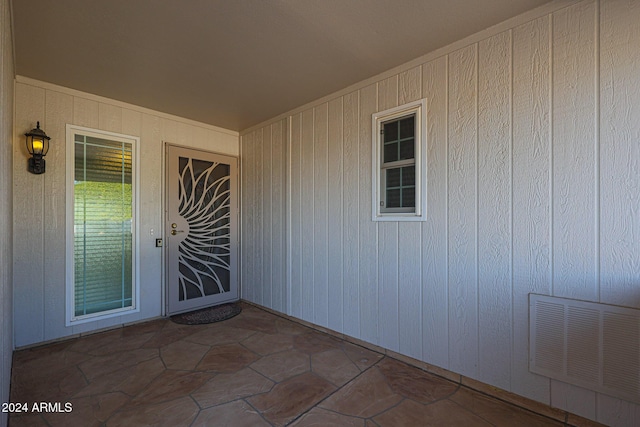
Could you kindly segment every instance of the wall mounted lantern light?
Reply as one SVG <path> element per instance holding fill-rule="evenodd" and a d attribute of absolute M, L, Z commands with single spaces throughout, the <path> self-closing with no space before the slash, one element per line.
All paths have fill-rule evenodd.
<path fill-rule="evenodd" d="M 40 129 L 39 120 L 37 123 L 37 127 L 26 133 L 26 145 L 29 153 L 32 157 L 28 161 L 28 170 L 32 173 L 37 174 L 41 174 L 45 172 L 45 161 L 43 157 L 46 156 L 49 149 L 49 143 L 50 137 L 48 137 L 44 131 Z"/>

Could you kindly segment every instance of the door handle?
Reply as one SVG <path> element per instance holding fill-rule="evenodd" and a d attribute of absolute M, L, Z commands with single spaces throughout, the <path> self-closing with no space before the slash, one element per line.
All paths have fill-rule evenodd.
<path fill-rule="evenodd" d="M 185 231 L 181 230 L 171 230 L 171 235 L 176 235 L 178 233 L 182 233 Z"/>

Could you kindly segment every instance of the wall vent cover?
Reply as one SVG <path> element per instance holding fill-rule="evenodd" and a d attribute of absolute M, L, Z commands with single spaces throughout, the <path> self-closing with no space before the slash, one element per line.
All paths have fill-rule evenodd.
<path fill-rule="evenodd" d="M 636 403 L 640 403 L 640 310 L 631 308 L 562 298 L 530 294 L 529 306 L 530 322 L 529 370 L 534 373 Z"/>

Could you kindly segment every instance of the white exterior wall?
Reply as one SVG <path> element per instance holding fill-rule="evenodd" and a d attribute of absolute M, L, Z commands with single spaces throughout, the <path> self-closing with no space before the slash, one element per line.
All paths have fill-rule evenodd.
<path fill-rule="evenodd" d="M 155 239 L 163 237 L 163 160 L 164 142 L 236 156 L 239 148 L 237 133 L 119 102 L 25 78 L 18 76 L 15 90 L 15 131 L 13 139 L 14 229 L 14 304 L 15 346 L 20 347 L 89 331 L 160 316 L 162 312 L 162 249 L 155 247 Z M 65 165 L 66 124 L 70 124 L 140 137 L 139 171 L 140 175 L 140 312 L 69 327 L 65 327 L 65 244 L 66 238 Z M 47 171 L 42 175 L 33 175 L 27 171 L 27 156 L 23 134 L 33 128 L 39 119 L 43 130 L 51 137 L 50 150 L 46 157 Z"/>
<path fill-rule="evenodd" d="M 12 247 L 12 173 L 12 139 L 14 80 L 13 45 L 11 27 L 11 17 L 9 0 L 0 0 L 0 156 L 0 326 L 0 403 L 9 401 L 11 370 L 13 346 L 12 299 L 13 282 L 12 271 L 13 258 Z M 0 413 L 0 426 L 6 426 L 8 421 L 8 413 Z"/>
<path fill-rule="evenodd" d="M 272 124 L 246 131 L 241 138 L 243 177 L 243 247 L 253 255 L 243 254 L 242 280 L 243 298 L 564 410 L 610 425 L 640 425 L 640 406 L 528 373 L 528 294 L 532 292 L 640 308 L 640 2 L 621 0 L 587 0 L 580 2 L 556 2 L 534 19 L 521 19 L 509 28 L 491 29 L 386 74 L 289 113 L 287 154 L 273 149 Z M 371 221 L 371 114 L 421 97 L 427 97 L 427 221 L 422 223 L 378 223 Z M 273 250 L 273 231 L 265 231 L 264 224 L 287 221 L 287 250 Z M 274 204 L 288 207 L 282 219 L 271 209 L 269 219 L 260 213 Z M 284 202 L 271 183 L 287 181 L 288 196 Z M 287 295 L 287 306 L 264 297 L 265 293 Z M 261 161 L 267 151 L 276 169 Z M 270 271 L 287 271 L 287 277 L 270 275 Z M 280 117 L 277 126 L 287 125 Z"/>
<path fill-rule="evenodd" d="M 244 137 L 241 155 L 241 227 L 240 263 L 242 271 L 246 273 L 241 280 L 248 284 L 246 288 L 241 286 L 241 297 L 286 313 L 285 263 L 286 237 L 285 177 L 286 151 L 286 121 L 282 120 Z M 244 191 L 245 184 L 250 186 L 248 191 Z M 260 286 L 252 285 L 260 282 Z"/>

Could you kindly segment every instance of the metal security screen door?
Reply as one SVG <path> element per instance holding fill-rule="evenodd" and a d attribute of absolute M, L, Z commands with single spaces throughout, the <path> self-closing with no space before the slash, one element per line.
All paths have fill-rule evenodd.
<path fill-rule="evenodd" d="M 177 313 L 231 301 L 238 300 L 237 269 L 237 208 L 238 202 L 237 179 L 237 158 L 175 146 L 167 145 L 167 205 L 165 234 L 166 238 L 168 307 L 169 314 Z"/>

